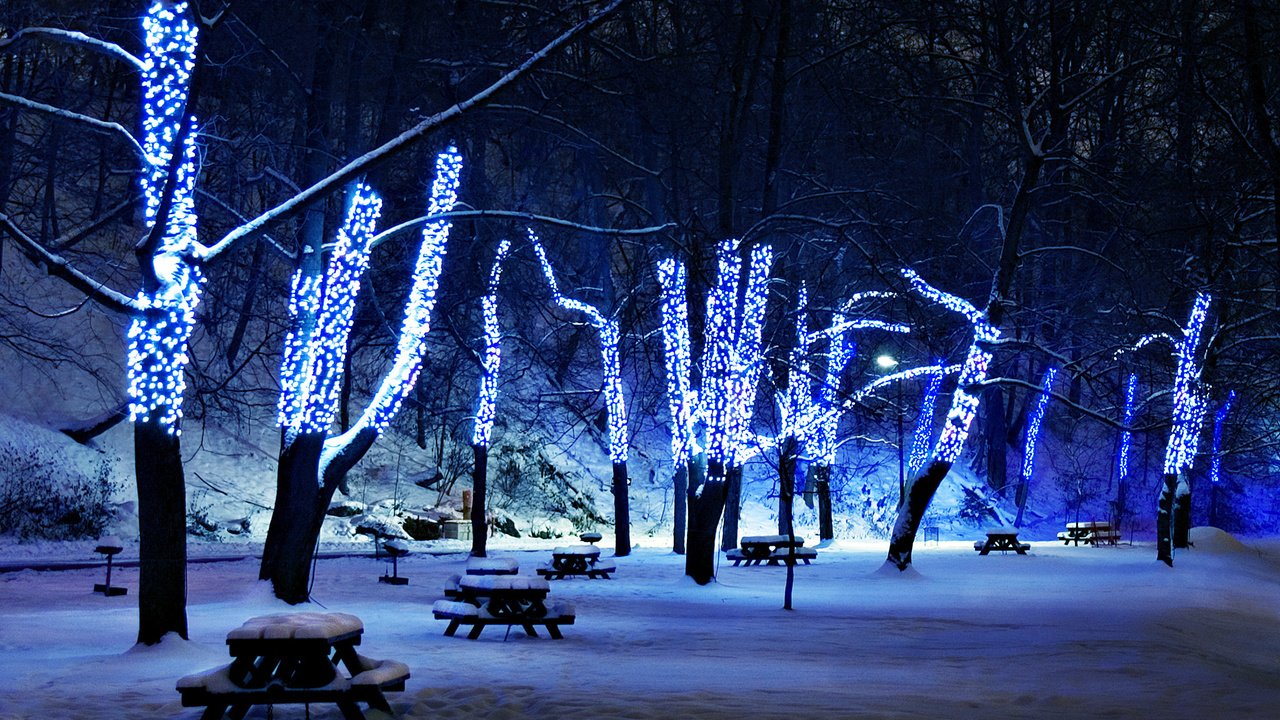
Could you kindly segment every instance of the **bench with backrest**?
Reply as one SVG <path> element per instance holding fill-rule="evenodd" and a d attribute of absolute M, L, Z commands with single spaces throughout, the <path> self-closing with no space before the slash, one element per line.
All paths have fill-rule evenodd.
<path fill-rule="evenodd" d="M 559 626 L 574 624 L 576 617 L 573 605 L 567 602 L 557 600 L 546 603 L 546 613 L 539 617 L 495 617 L 484 608 L 462 601 L 439 600 L 433 604 L 433 615 L 438 620 L 448 620 L 449 624 L 444 632 L 446 636 L 453 637 L 460 626 L 469 625 L 471 629 L 467 637 L 473 640 L 478 638 L 485 627 L 490 625 L 521 626 L 529 637 L 538 637 L 533 626 L 544 626 L 552 639 L 563 639 Z"/>

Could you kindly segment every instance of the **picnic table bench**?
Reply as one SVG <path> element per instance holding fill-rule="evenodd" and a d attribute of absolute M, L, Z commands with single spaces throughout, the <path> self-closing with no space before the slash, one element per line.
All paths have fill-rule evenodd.
<path fill-rule="evenodd" d="M 487 557 L 483 558 L 468 558 L 464 574 L 477 576 L 488 575 L 516 575 L 519 569 L 518 562 L 511 558 L 498 558 Z M 446 598 L 454 600 L 460 599 L 460 592 L 459 587 L 462 575 L 454 574 L 448 578 L 444 592 Z"/>
<path fill-rule="evenodd" d="M 593 545 L 577 545 L 555 547 L 552 552 L 552 559 L 549 565 L 538 568 L 536 572 L 548 580 L 563 579 L 572 576 L 584 575 L 589 579 L 610 579 L 610 574 L 616 572 L 616 564 L 604 562 L 599 561 L 600 549 Z"/>
<path fill-rule="evenodd" d="M 286 613 L 252 618 L 228 633 L 227 642 L 232 663 L 181 678 L 177 684 L 183 707 L 206 707 L 201 720 L 215 720 L 230 711 L 232 718 L 242 718 L 253 705 L 273 705 L 293 703 L 336 703 L 345 720 L 363 720 L 364 714 L 356 703 L 363 702 L 383 712 L 392 712 L 383 691 L 401 691 L 410 675 L 407 665 L 393 660 L 375 660 L 355 652 L 364 628 L 358 617 L 342 613 Z"/>
<path fill-rule="evenodd" d="M 534 625 L 543 625 L 553 639 L 563 639 L 558 626 L 573 624 L 575 616 L 573 607 L 567 603 L 546 601 L 549 589 L 546 579 L 513 575 L 466 575 L 459 580 L 455 600 L 437 600 L 433 606 L 433 617 L 451 621 L 443 634 L 452 637 L 460 625 L 473 625 L 467 639 L 477 639 L 486 625 L 521 626 L 530 637 L 537 637 Z"/>
<path fill-rule="evenodd" d="M 1058 533 L 1057 537 L 1067 545 L 1091 544 L 1096 547 L 1102 544 L 1116 545 L 1120 537 L 1120 531 L 1112 527 L 1111 523 L 1106 521 L 1067 522 L 1065 532 Z"/>
<path fill-rule="evenodd" d="M 974 549 L 982 556 L 988 555 L 993 550 L 1005 553 L 1009 551 L 1013 551 L 1020 555 L 1024 555 L 1031 547 L 1029 543 L 1018 542 L 1016 530 L 1009 528 L 994 528 L 986 531 L 987 539 L 974 542 Z"/>
<path fill-rule="evenodd" d="M 732 560 L 735 566 L 742 564 L 749 566 L 789 564 L 793 562 L 802 562 L 807 565 L 817 557 L 817 549 L 803 547 L 804 538 L 796 536 L 793 542 L 787 535 L 768 535 L 764 536 L 744 536 L 739 543 L 741 547 L 729 550 L 726 554 L 727 559 Z"/>

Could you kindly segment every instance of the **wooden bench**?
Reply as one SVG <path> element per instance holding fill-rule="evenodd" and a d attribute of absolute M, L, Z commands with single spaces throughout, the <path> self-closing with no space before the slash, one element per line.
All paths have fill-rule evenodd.
<path fill-rule="evenodd" d="M 1091 544 L 1096 547 L 1103 544 L 1116 545 L 1120 538 L 1120 531 L 1112 527 L 1111 523 L 1106 521 L 1083 521 L 1083 522 L 1066 523 L 1066 531 L 1058 533 L 1057 537 L 1067 545 Z"/>
<path fill-rule="evenodd" d="M 789 537 L 782 535 L 772 535 L 768 536 L 746 536 L 741 539 L 741 547 L 728 550 L 725 557 L 736 566 L 741 565 L 750 566 L 787 564 L 791 562 L 792 541 Z M 795 536 L 794 543 L 794 559 L 809 565 L 817 556 L 817 549 L 803 547 L 804 538 Z"/>
<path fill-rule="evenodd" d="M 439 600 L 433 604 L 433 614 L 436 620 L 448 620 L 449 624 L 444 632 L 446 636 L 453 637 L 460 626 L 465 625 L 472 626 L 466 638 L 473 640 L 478 639 L 484 627 L 491 625 L 521 626 L 529 637 L 537 637 L 534 626 L 544 626 L 552 639 L 564 639 L 559 627 L 563 625 L 573 625 L 576 619 L 574 607 L 569 603 L 562 601 L 551 601 L 546 606 L 546 613 L 539 617 L 495 617 L 483 608 L 462 601 Z"/>
<path fill-rule="evenodd" d="M 552 560 L 549 565 L 538 568 L 535 572 L 549 580 L 565 579 L 571 576 L 584 576 L 590 579 L 610 579 L 610 574 L 616 572 L 616 564 L 599 562 L 600 549 L 592 545 L 559 546 L 553 549 Z"/>
<path fill-rule="evenodd" d="M 232 683 L 229 664 L 207 671 L 183 677 L 176 683 L 183 707 L 206 707 L 201 720 L 213 720 L 223 717 L 228 709 L 266 704 L 333 703 L 339 707 L 345 720 L 360 720 L 365 717 L 355 703 L 362 702 L 385 713 L 393 712 L 383 695 L 384 691 L 403 691 L 410 673 L 406 664 L 392 660 L 374 660 L 358 654 L 366 669 L 349 678 L 338 674 L 327 684 L 310 688 L 288 687 L 276 680 L 261 688 L 244 688 Z"/>

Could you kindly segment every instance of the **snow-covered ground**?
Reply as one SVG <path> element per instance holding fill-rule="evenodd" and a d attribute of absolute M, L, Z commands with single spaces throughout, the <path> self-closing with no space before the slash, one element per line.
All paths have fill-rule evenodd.
<path fill-rule="evenodd" d="M 917 573 L 880 573 L 884 543 L 843 541 L 823 550 L 814 565 L 796 568 L 795 611 L 780 610 L 785 569 L 721 567 L 717 584 L 698 588 L 682 576 L 682 559 L 661 548 L 645 547 L 620 560 L 615 580 L 552 582 L 552 597 L 573 601 L 579 617 L 562 642 L 489 628 L 478 642 L 446 637 L 429 610 L 450 574 L 461 572 L 466 555 L 416 552 L 399 565 L 412 582 L 401 588 L 375 582 L 383 564 L 365 556 L 319 560 L 313 596 L 328 610 L 352 613 L 365 622 L 364 655 L 401 660 L 412 668 L 405 692 L 390 694 L 393 707 L 404 718 L 968 718 L 1270 718 L 1280 709 L 1280 540 L 1250 541 L 1248 545 L 1208 528 L 1195 530 L 1196 549 L 1179 553 L 1173 570 L 1156 563 L 1150 544 L 1093 549 L 1037 542 L 1029 556 L 978 556 L 968 542 L 927 543 L 916 550 Z M 115 576 L 131 593 L 110 599 L 89 592 L 100 570 L 26 571 L 0 573 L 0 719 L 199 718 L 199 710 L 181 708 L 174 684 L 180 676 L 227 662 L 225 634 L 251 616 L 287 610 L 257 580 L 253 559 L 189 566 L 191 640 L 131 649 L 136 629 L 136 569 L 125 568 Z M 518 560 L 526 574 L 548 558 L 549 549 L 524 543 L 496 551 Z M 304 707 L 281 706 L 274 718 L 303 718 Z M 316 706 L 311 718 L 338 718 L 336 708 Z"/>

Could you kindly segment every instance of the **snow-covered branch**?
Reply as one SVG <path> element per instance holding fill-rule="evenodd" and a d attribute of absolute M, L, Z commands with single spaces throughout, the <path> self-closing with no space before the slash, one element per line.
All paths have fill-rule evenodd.
<path fill-rule="evenodd" d="M 105 121 L 68 110 L 7 93 L 0 92 L 0 102 L 6 102 L 31 111 L 42 113 L 81 124 L 95 132 L 122 138 L 129 143 L 137 155 L 145 159 L 145 153 L 140 142 L 128 130 L 118 123 Z"/>
<path fill-rule="evenodd" d="M 37 241 L 24 233 L 7 215 L 0 213 L 0 228 L 16 242 L 20 251 L 34 263 L 44 267 L 49 274 L 58 277 L 85 294 L 104 307 L 113 311 L 128 314 L 142 311 L 142 305 L 132 298 L 112 289 L 75 268 L 64 258 L 47 250 Z"/>
<path fill-rule="evenodd" d="M 436 215 L 430 215 L 413 218 L 384 230 L 374 237 L 373 242 L 374 247 L 402 232 L 416 227 L 422 224 L 439 220 L 477 219 L 495 218 L 517 220 L 524 222 L 536 222 L 582 232 L 603 235 L 632 236 L 655 234 L 674 227 L 675 223 L 639 228 L 623 229 L 599 227 L 577 223 L 567 220 L 550 216 L 514 211 L 488 210 L 456 210 Z"/>
<path fill-rule="evenodd" d="M 125 62 L 135 70 L 143 73 L 147 69 L 143 61 L 116 44 L 92 37 L 80 32 L 56 28 L 40 27 L 32 27 L 19 30 L 11 36 L 0 40 L 0 52 L 10 51 L 29 39 L 45 38 L 54 41 L 83 46 L 91 50 Z"/>

